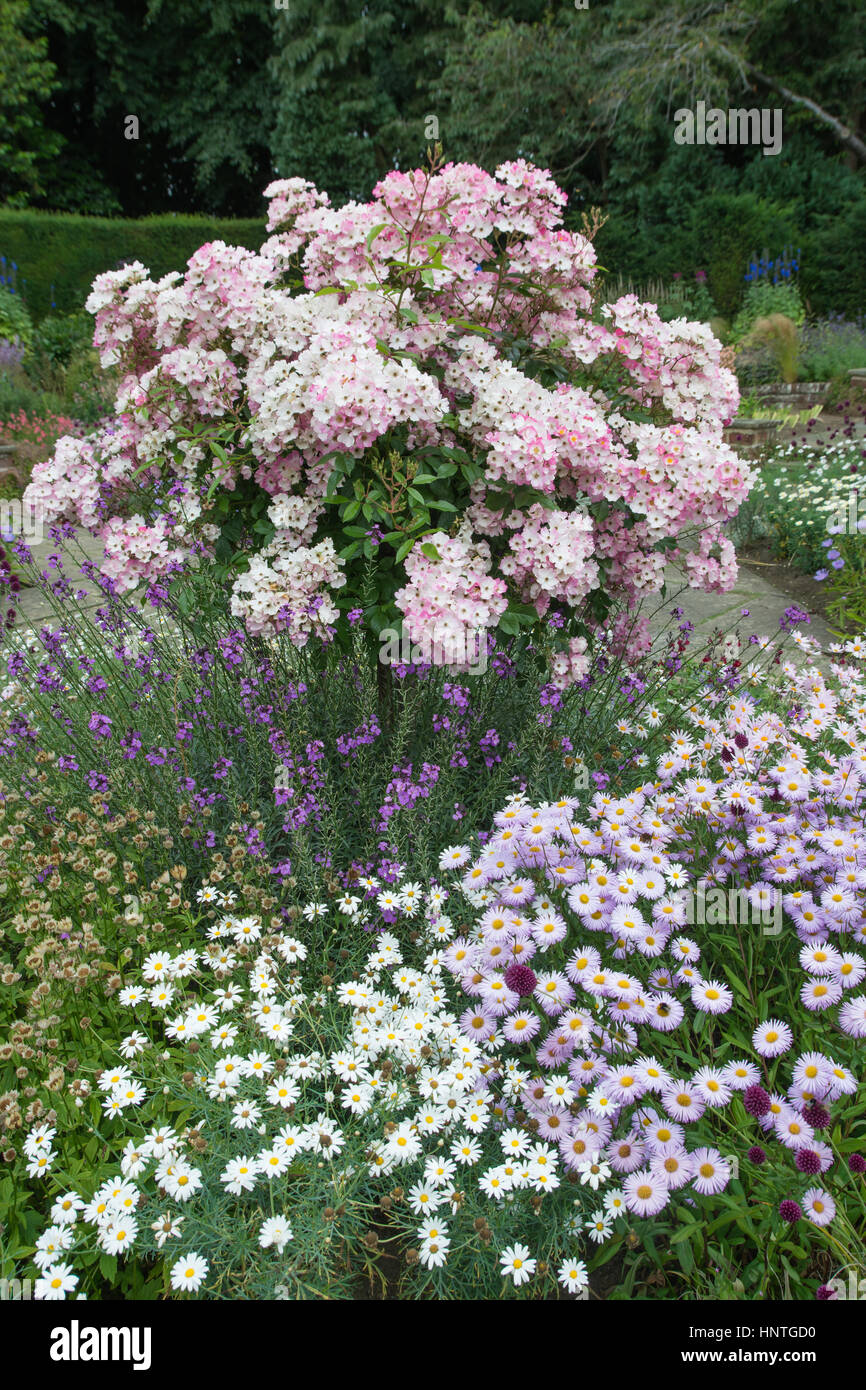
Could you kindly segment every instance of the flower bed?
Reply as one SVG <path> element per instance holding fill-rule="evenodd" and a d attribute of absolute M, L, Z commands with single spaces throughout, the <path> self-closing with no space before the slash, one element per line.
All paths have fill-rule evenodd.
<path fill-rule="evenodd" d="M 321 874 L 319 897 L 251 860 L 238 825 L 190 883 L 183 866 L 159 874 L 159 848 L 171 863 L 173 838 L 151 813 L 70 807 L 40 852 L 39 809 L 7 797 L 6 875 L 22 895 L 4 981 L 20 1004 L 3 1051 L 28 1075 L 29 1106 L 17 1085 L 3 1097 L 2 1120 L 45 1226 L 19 1225 L 18 1261 L 33 1247 L 41 1298 L 119 1286 L 151 1298 L 164 1289 L 213 1297 L 355 1296 L 386 1253 L 399 1261 L 390 1296 L 580 1296 L 600 1263 L 636 1248 L 623 1296 L 654 1268 L 707 1296 L 812 1296 L 839 1267 L 864 1268 L 859 1053 L 866 1030 L 861 781 L 866 762 L 846 714 L 866 696 L 860 664 L 866 643 L 838 648 L 831 682 L 788 663 L 769 687 L 756 672 L 726 695 L 707 689 L 669 710 L 681 723 L 656 761 L 615 796 L 591 791 L 535 806 L 523 793 L 511 798 L 480 837 L 445 846 L 432 876 L 397 862 L 386 876 L 356 867 Z M 663 709 L 652 706 L 618 732 L 650 741 Z M 126 886 L 125 916 L 100 909 Z M 107 848 L 119 829 L 132 861 Z"/>

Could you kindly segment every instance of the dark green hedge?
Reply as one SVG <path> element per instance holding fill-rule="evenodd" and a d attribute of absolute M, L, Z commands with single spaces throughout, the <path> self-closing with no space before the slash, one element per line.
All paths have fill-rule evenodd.
<path fill-rule="evenodd" d="M 31 316 L 37 320 L 52 311 L 52 297 L 58 314 L 81 308 L 95 276 L 124 260 L 139 260 L 146 265 L 155 279 L 173 270 L 183 270 L 189 257 L 202 244 L 216 239 L 257 250 L 267 236 L 263 220 L 242 219 L 222 220 L 188 215 L 161 215 L 135 220 L 115 219 L 33 211 L 15 211 L 0 208 L 0 254 L 18 265 L 18 282 Z"/>
<path fill-rule="evenodd" d="M 855 202 L 822 215 L 816 228 L 804 238 L 800 288 L 812 313 L 843 313 L 851 317 L 866 312 L 866 196 Z"/>

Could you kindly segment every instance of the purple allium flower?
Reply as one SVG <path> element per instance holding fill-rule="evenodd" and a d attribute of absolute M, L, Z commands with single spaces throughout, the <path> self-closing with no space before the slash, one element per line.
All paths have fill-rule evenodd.
<path fill-rule="evenodd" d="M 821 1105 L 818 1101 L 813 1101 L 803 1109 L 803 1116 L 811 1128 L 820 1130 L 828 1127 L 831 1121 L 831 1117 L 830 1113 L 825 1106 Z"/>
<path fill-rule="evenodd" d="M 804 1147 L 797 1150 L 795 1154 L 795 1165 L 799 1171 L 811 1175 L 813 1175 L 821 1171 L 821 1160 L 819 1155 L 814 1151 Z"/>
<path fill-rule="evenodd" d="M 764 1149 L 760 1146 L 755 1145 L 749 1148 L 746 1155 L 750 1162 L 758 1166 L 764 1164 L 767 1160 L 767 1155 Z"/>
<path fill-rule="evenodd" d="M 860 1153 L 853 1153 L 849 1155 L 848 1162 L 849 1169 L 852 1173 L 861 1174 L 866 1172 L 866 1160 Z"/>
<path fill-rule="evenodd" d="M 779 1210 L 779 1214 L 786 1223 L 795 1224 L 802 1219 L 803 1213 L 799 1204 L 791 1199 L 785 1199 L 780 1203 Z"/>
<path fill-rule="evenodd" d="M 504 978 L 506 986 L 515 993 L 522 997 L 532 995 L 537 985 L 537 977 L 529 967 L 513 961 L 506 970 Z"/>
<path fill-rule="evenodd" d="M 747 1112 L 756 1118 L 760 1118 L 767 1114 L 771 1107 L 770 1097 L 764 1088 L 759 1084 L 754 1084 L 746 1088 L 743 1094 L 743 1103 Z"/>
<path fill-rule="evenodd" d="M 836 1290 L 827 1285 L 820 1285 L 816 1291 L 816 1299 L 819 1301 L 826 1301 L 835 1300 L 839 1297 Z"/>

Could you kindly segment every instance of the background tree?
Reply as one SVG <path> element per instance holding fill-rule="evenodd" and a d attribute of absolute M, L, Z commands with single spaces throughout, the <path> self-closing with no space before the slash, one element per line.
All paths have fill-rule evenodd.
<path fill-rule="evenodd" d="M 439 0 L 293 0 L 288 10 L 277 12 L 276 51 L 269 68 L 277 90 L 277 109 L 272 145 L 273 160 L 281 176 L 305 176 L 328 190 L 334 202 L 368 198 L 371 186 L 390 169 L 417 163 L 425 148 L 425 115 L 432 111 L 425 95 L 428 78 L 440 70 L 446 6 Z"/>
<path fill-rule="evenodd" d="M 213 0 L 206 6 L 191 0 L 112 0 L 32 0 L 39 11 L 58 79 L 45 108 L 46 123 L 64 139 L 63 159 L 57 159 L 43 204 L 60 209 L 137 214 L 174 210 L 245 216 L 263 211 L 261 193 L 272 174 L 269 146 L 273 94 L 265 70 L 273 45 L 274 10 L 259 0 Z M 139 139 L 125 139 L 125 118 L 137 116 Z"/>
<path fill-rule="evenodd" d="M 599 81 L 598 106 L 611 122 L 626 106 L 649 122 L 663 102 L 668 113 L 676 105 L 692 106 L 701 98 L 710 106 L 743 105 L 743 95 L 758 93 L 764 105 L 770 97 L 781 102 L 785 115 L 816 123 L 859 161 L 866 161 L 866 144 L 858 133 L 866 64 L 862 41 L 863 9 L 860 0 L 833 0 L 817 8 L 782 0 L 672 0 L 660 7 L 649 0 L 615 0 L 594 12 L 601 40 L 593 49 L 595 75 Z"/>
<path fill-rule="evenodd" d="M 49 58 L 47 40 L 36 33 L 36 19 L 28 0 L 0 0 L 0 201 L 16 205 L 41 192 L 44 169 L 58 149 L 61 141 L 45 127 L 41 107 L 57 83 L 56 68 Z"/>

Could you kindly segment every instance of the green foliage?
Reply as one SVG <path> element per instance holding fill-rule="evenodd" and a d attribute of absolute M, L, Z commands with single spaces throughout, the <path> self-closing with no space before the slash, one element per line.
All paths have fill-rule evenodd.
<path fill-rule="evenodd" d="M 615 210 L 595 239 L 600 263 L 642 281 L 657 275 L 667 280 L 677 271 L 690 281 L 697 270 L 706 270 L 708 291 L 719 314 L 732 319 L 738 309 L 745 285 L 744 272 L 754 245 L 798 244 L 793 207 L 766 200 L 752 193 L 716 192 L 701 187 L 702 175 L 693 160 L 682 160 L 682 152 L 694 156 L 692 150 L 679 146 L 679 157 L 666 162 L 657 179 L 641 188 L 635 197 L 622 191 L 619 212 Z"/>
<path fill-rule="evenodd" d="M 3 0 L 0 10 L 0 201 L 26 201 L 28 196 L 42 191 L 43 163 L 58 151 L 60 138 L 45 129 L 39 107 L 51 94 L 56 86 L 56 69 L 48 57 L 47 38 L 34 33 L 34 18 L 29 0 Z"/>
<path fill-rule="evenodd" d="M 687 229 L 684 236 L 690 258 L 700 258 L 699 263 L 706 265 L 710 290 L 721 313 L 731 318 L 736 311 L 743 291 L 743 275 L 753 245 L 774 245 L 789 242 L 796 236 L 789 208 L 748 194 L 719 194 L 708 196 L 692 204 L 686 223 Z"/>
<path fill-rule="evenodd" d="M 796 381 L 799 349 L 796 325 L 793 320 L 780 313 L 774 313 L 756 320 L 746 340 L 749 344 L 753 343 L 768 346 L 775 359 L 783 382 L 790 384 Z"/>
<path fill-rule="evenodd" d="M 812 450 L 802 451 L 802 462 L 763 474 L 750 501 L 755 511 L 750 527 L 757 538 L 768 540 L 773 554 L 799 571 L 812 574 L 827 571 L 823 584 L 827 592 L 827 616 L 833 631 L 840 636 L 862 633 L 866 621 L 866 560 L 863 534 L 856 526 L 863 514 L 862 503 L 863 491 L 860 450 L 850 442 L 844 442 L 815 462 Z"/>
<path fill-rule="evenodd" d="M 855 200 L 835 206 L 828 206 L 818 218 L 815 228 L 804 236 L 801 280 L 803 292 L 812 312 L 857 314 L 866 309 L 866 257 L 863 250 L 866 245 L 866 193 L 861 187 L 861 196 Z"/>
<path fill-rule="evenodd" d="M 272 118 L 272 88 L 264 73 L 272 45 L 275 13 L 273 0 L 214 0 L 205 7 L 193 0 L 95 0 L 31 0 L 57 71 L 56 89 L 43 119 L 64 144 L 47 177 L 45 196 L 32 201 L 52 209 L 133 216 L 165 211 L 202 212 L 218 216 L 255 215 L 261 207 L 261 191 L 272 175 L 268 147 Z M 126 139 L 125 120 L 132 113 L 139 119 L 138 139 Z"/>
<path fill-rule="evenodd" d="M 64 316 L 49 315 L 40 322 L 33 335 L 28 356 L 23 366 L 32 374 L 33 363 L 44 361 L 54 367 L 67 367 L 74 353 L 93 341 L 93 318 L 84 310 Z"/>
<path fill-rule="evenodd" d="M 797 285 L 789 281 L 776 284 L 761 282 L 750 284 L 745 291 L 742 306 L 733 323 L 731 333 L 732 342 L 737 346 L 750 334 L 758 320 L 773 315 L 783 315 L 798 326 L 805 321 L 805 308 Z"/>
<path fill-rule="evenodd" d="M 172 270 L 182 270 L 190 256 L 204 243 L 215 239 L 257 250 L 265 238 L 264 221 L 240 220 L 222 221 L 200 217 L 165 215 L 132 220 L 109 219 L 33 211 L 11 211 L 0 209 L 0 245 L 8 259 L 15 260 L 28 286 L 28 308 L 37 320 L 49 314 L 53 299 L 60 314 L 80 310 L 95 276 L 123 261 L 138 260 L 144 263 L 156 279 Z"/>
<path fill-rule="evenodd" d="M 62 414 L 65 404 L 62 397 L 56 393 L 45 391 L 35 386 L 21 373 L 14 374 L 3 372 L 0 376 L 0 421 L 7 421 L 21 412 L 29 416 L 37 416 L 49 413 Z"/>
<path fill-rule="evenodd" d="M 718 311 L 706 284 L 705 272 L 699 270 L 692 279 L 684 279 L 680 276 L 669 281 L 658 280 L 636 285 L 626 277 L 618 276 L 605 282 L 604 299 L 609 301 L 625 293 L 635 293 L 642 301 L 656 304 L 659 316 L 664 323 L 678 318 L 707 323 L 718 321 Z"/>
<path fill-rule="evenodd" d="M 827 319 L 805 325 L 801 332 L 801 359 L 800 374 L 802 379 L 812 381 L 836 381 L 848 396 L 848 374 L 851 369 L 866 368 L 866 332 L 862 320 L 858 323 L 840 319 Z"/>
<path fill-rule="evenodd" d="M 31 343 L 33 336 L 33 325 L 27 310 L 19 294 L 15 294 L 0 285 L 0 338 L 13 342 L 17 341 L 25 347 Z"/>
<path fill-rule="evenodd" d="M 480 163 L 488 169 L 519 156 L 552 170 L 560 184 L 573 188 L 578 162 L 597 137 L 592 128 L 591 94 L 592 78 L 586 62 L 585 39 L 588 14 L 574 15 L 567 6 L 544 12 L 541 6 L 529 4 L 505 6 L 475 4 L 460 23 L 455 22 L 445 39 L 441 72 L 426 75 L 431 108 L 442 115 L 443 135 L 448 155 Z"/>
<path fill-rule="evenodd" d="M 617 1271 L 610 1298 L 806 1299 L 838 1265 L 864 1272 L 861 1183 L 843 1159 L 862 1148 L 863 1100 L 857 1095 L 842 1099 L 822 1137 L 833 1157 L 832 1186 L 841 1219 L 828 1233 L 806 1222 L 786 1227 L 777 1210 L 797 1179 L 791 1152 L 775 1144 L 765 1165 L 752 1163 L 746 1150 L 763 1135 L 739 1097 L 699 1118 L 701 1139 L 717 1145 L 733 1171 L 725 1190 L 711 1197 L 696 1192 L 649 1220 L 626 1214 L 602 1246 L 589 1246 L 584 1230 L 607 1194 L 568 1174 L 546 1193 L 497 1203 L 482 1195 L 473 1165 L 459 1172 L 461 1198 L 442 1214 L 453 1239 L 446 1268 L 426 1271 L 417 1262 L 419 1215 L 406 1201 L 411 1169 L 376 1174 L 375 1153 L 392 1115 L 399 1119 L 423 1097 L 414 1053 L 380 1048 L 372 1055 L 383 1086 L 360 1119 L 348 1112 L 346 1085 L 309 1062 L 350 1053 L 349 1003 L 340 1001 L 340 985 L 355 985 L 376 937 L 339 910 L 347 857 L 315 865 L 299 834 L 292 842 L 292 872 L 275 880 L 267 861 L 249 853 L 241 825 L 210 821 L 212 835 L 192 874 L 186 869 L 196 845 L 177 838 L 162 815 L 127 776 L 105 797 L 78 797 L 54 762 L 57 729 L 26 793 L 5 783 L 0 804 L 1 961 L 8 981 L 0 1000 L 0 1074 L 9 1157 L 0 1176 L 0 1276 L 31 1275 L 34 1247 L 54 1200 L 73 1191 L 86 1198 L 119 1173 L 124 1145 L 140 1151 L 147 1131 L 172 1129 L 202 1186 L 183 1206 L 141 1177 L 136 1256 L 124 1262 L 99 1252 L 79 1226 L 72 1263 L 89 1298 L 169 1298 L 166 1273 L 181 1252 L 196 1249 L 210 1264 L 205 1298 L 351 1299 L 378 1283 L 383 1297 L 445 1300 L 551 1297 L 563 1245 L 584 1254 L 594 1276 L 610 1263 Z M 233 1031 L 232 1053 L 262 1052 L 271 1063 L 305 1058 L 287 1118 L 293 1127 L 314 1123 L 344 1141 L 331 1153 L 302 1148 L 270 1183 L 230 1199 L 224 1178 L 227 1159 L 259 1149 L 255 1130 L 237 1134 L 225 1096 L 207 1086 L 215 1054 L 203 1039 L 163 1039 L 163 1016 L 145 1001 L 141 968 L 147 953 L 191 950 L 201 963 L 173 979 L 170 1020 L 232 991 L 232 1009 L 215 1026 Z M 667 1073 L 720 1068 L 749 1054 L 754 1020 L 783 1012 L 800 984 L 795 936 L 742 930 L 735 922 L 700 924 L 702 959 L 732 990 L 735 1004 L 723 1019 L 701 1012 L 691 1029 L 653 1035 L 653 1056 Z M 245 995 L 251 988 L 247 942 L 226 942 L 214 934 L 227 891 L 235 924 L 252 913 L 265 932 L 254 946 L 257 968 L 266 958 L 292 1029 L 290 1047 L 276 1049 L 250 1018 Z M 718 847 L 713 819 L 691 807 L 678 823 L 677 840 L 697 875 L 711 863 Z M 95 1081 L 124 1061 L 146 1092 L 139 1104 L 110 1119 Z M 421 915 L 394 926 L 403 963 L 413 975 L 440 945 Z M 45 1176 L 28 1176 L 20 1139 L 35 1124 L 56 1128 L 58 1161 Z M 515 1239 L 525 1240 L 540 1262 L 533 1282 L 518 1291 L 501 1279 L 497 1256 Z M 446 817 L 430 831 L 426 856 L 403 838 L 398 852 L 414 878 L 425 879 L 456 830 Z M 570 932 L 548 958 L 558 969 L 585 932 L 566 903 L 567 884 L 551 887 L 544 868 L 526 871 L 562 912 Z M 261 1219 L 285 1211 L 294 1235 L 284 1255 L 258 1244 Z M 335 687 L 329 679 L 310 692 L 308 736 L 331 722 Z M 502 1160 L 499 1125 L 477 1130 L 483 1169 Z M 177 650 L 212 640 L 202 604 Z M 858 1041 L 834 1034 L 834 1058 L 854 1072 Z M 785 693 L 757 681 L 751 687 L 768 711 L 785 710 Z M 183 1218 L 182 1234 L 158 1248 L 153 1235 L 169 1215 Z M 599 747 L 609 752 L 617 709 L 603 700 Z M 820 1017 L 805 1016 L 803 1048 L 825 1046 Z M 276 960 L 274 933 L 288 929 L 303 950 Z M 446 878 L 450 914 L 469 917 L 456 882 Z M 446 1156 L 452 1133 L 421 1135 L 428 1151 Z M 665 720 L 682 723 L 682 686 L 663 705 Z M 98 655 L 124 636 L 113 625 L 87 648 Z M 767 1066 L 768 1090 L 781 1091 L 788 1062 Z M 420 706 L 410 714 L 407 749 L 426 721 Z M 456 1014 L 463 1000 L 447 976 L 442 989 Z M 123 678 L 114 672 L 102 708 L 112 708 Z M 232 672 L 216 664 L 206 681 L 226 687 Z M 256 671 L 247 663 L 243 683 L 257 702 Z M 130 985 L 143 995 L 135 1008 L 119 1001 Z M 527 766 L 531 799 L 547 791 Z M 419 1056 L 435 1070 L 437 1053 L 425 1044 Z M 236 737 L 238 759 L 250 759 L 252 748 Z M 389 974 L 382 972 L 375 988 L 390 995 Z M 257 673 L 263 675 L 279 645 L 272 644 Z M 469 845 L 477 820 L 456 832 Z M 653 734 L 644 746 L 651 763 L 658 750 Z M 529 715 L 528 681 L 516 684 Z M 59 657 L 70 677 L 81 662 Z M 264 829 L 252 791 L 252 820 Z M 349 892 L 362 888 L 356 864 Z M 134 1025 L 142 1041 L 123 1045 Z M 179 729 L 176 712 L 163 734 Z"/>
<path fill-rule="evenodd" d="M 846 516 L 852 489 L 858 489 L 858 470 L 861 462 L 859 447 L 853 441 L 844 440 L 821 448 L 792 442 L 778 447 L 769 461 L 781 466 L 764 468 L 759 474 L 748 503 L 750 533 L 741 539 L 767 541 L 772 555 L 800 572 L 810 574 L 827 567 L 828 525 L 837 517 Z M 862 537 L 853 541 L 862 546 Z"/>
<path fill-rule="evenodd" d="M 441 67 L 439 38 L 443 19 L 441 0 L 413 0 L 398 5 L 392 0 L 293 0 L 289 7 L 277 12 L 276 48 L 268 70 L 276 86 L 276 115 L 271 146 L 272 156 L 281 176 L 304 176 L 327 189 L 334 202 L 368 198 L 372 185 L 390 169 L 417 166 L 430 139 L 425 136 L 425 113 L 442 109 L 428 103 L 423 91 L 424 77 L 432 77 Z"/>

